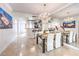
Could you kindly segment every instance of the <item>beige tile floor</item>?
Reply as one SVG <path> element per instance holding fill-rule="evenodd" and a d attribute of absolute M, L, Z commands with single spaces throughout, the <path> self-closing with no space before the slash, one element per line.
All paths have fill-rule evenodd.
<path fill-rule="evenodd" d="M 79 44 L 78 39 L 76 43 L 74 42 L 70 43 L 70 45 L 74 46 L 79 48 Z"/>
<path fill-rule="evenodd" d="M 14 42 L 9 45 L 5 50 L 5 52 L 4 50 L 1 54 L 1 56 L 79 56 L 79 51 L 77 50 L 75 50 L 66 46 L 64 46 L 60 48 L 50 51 L 51 52 L 42 53 L 42 51 L 35 43 L 35 39 L 27 39 L 26 37 L 24 38 L 19 39 L 19 38 Z"/>
<path fill-rule="evenodd" d="M 79 56 L 79 51 L 77 50 L 75 50 L 69 47 L 65 46 L 62 47 L 48 52 L 44 53 L 42 53 L 42 50 L 37 46 L 39 45 L 36 45 L 35 39 L 31 38 L 28 38 L 28 35 L 26 35 L 22 37 L 21 36 L 16 39 L 16 41 L 15 41 L 8 46 L 0 55 L 3 56 Z"/>

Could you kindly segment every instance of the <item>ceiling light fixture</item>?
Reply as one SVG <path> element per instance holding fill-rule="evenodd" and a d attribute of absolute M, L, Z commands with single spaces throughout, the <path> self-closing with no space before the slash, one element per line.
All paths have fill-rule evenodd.
<path fill-rule="evenodd" d="M 43 4 L 43 11 L 39 16 L 40 19 L 47 20 L 45 19 L 49 18 L 49 14 L 46 9 L 47 9 L 47 4 Z"/>
<path fill-rule="evenodd" d="M 74 18 L 69 16 L 70 14 L 70 12 L 68 12 L 70 11 L 66 12 L 67 16 L 66 21 L 74 20 L 72 19 Z"/>
<path fill-rule="evenodd" d="M 42 5 L 45 6 L 46 6 L 46 4 Z"/>

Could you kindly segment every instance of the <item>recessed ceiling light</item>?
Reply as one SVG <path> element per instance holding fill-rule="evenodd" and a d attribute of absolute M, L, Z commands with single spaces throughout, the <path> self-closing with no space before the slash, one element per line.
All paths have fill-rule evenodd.
<path fill-rule="evenodd" d="M 42 5 L 45 6 L 46 6 L 46 4 Z"/>

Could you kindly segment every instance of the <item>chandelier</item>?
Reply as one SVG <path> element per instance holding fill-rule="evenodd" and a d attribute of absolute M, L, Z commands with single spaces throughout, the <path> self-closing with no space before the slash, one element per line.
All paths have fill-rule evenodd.
<path fill-rule="evenodd" d="M 43 4 L 43 11 L 39 16 L 40 20 L 41 19 L 45 20 L 50 17 L 49 16 L 50 14 L 46 11 L 47 5 L 48 4 Z"/>

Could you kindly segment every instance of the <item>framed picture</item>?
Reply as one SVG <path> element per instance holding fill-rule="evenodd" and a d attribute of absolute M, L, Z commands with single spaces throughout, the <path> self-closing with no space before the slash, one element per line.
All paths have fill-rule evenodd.
<path fill-rule="evenodd" d="M 63 22 L 63 27 L 66 28 L 75 28 L 75 21 L 71 21 L 67 22 Z"/>
<path fill-rule="evenodd" d="M 12 16 L 7 13 L 6 11 L 1 8 L 0 9 L 0 29 L 5 29 L 12 28 Z"/>

